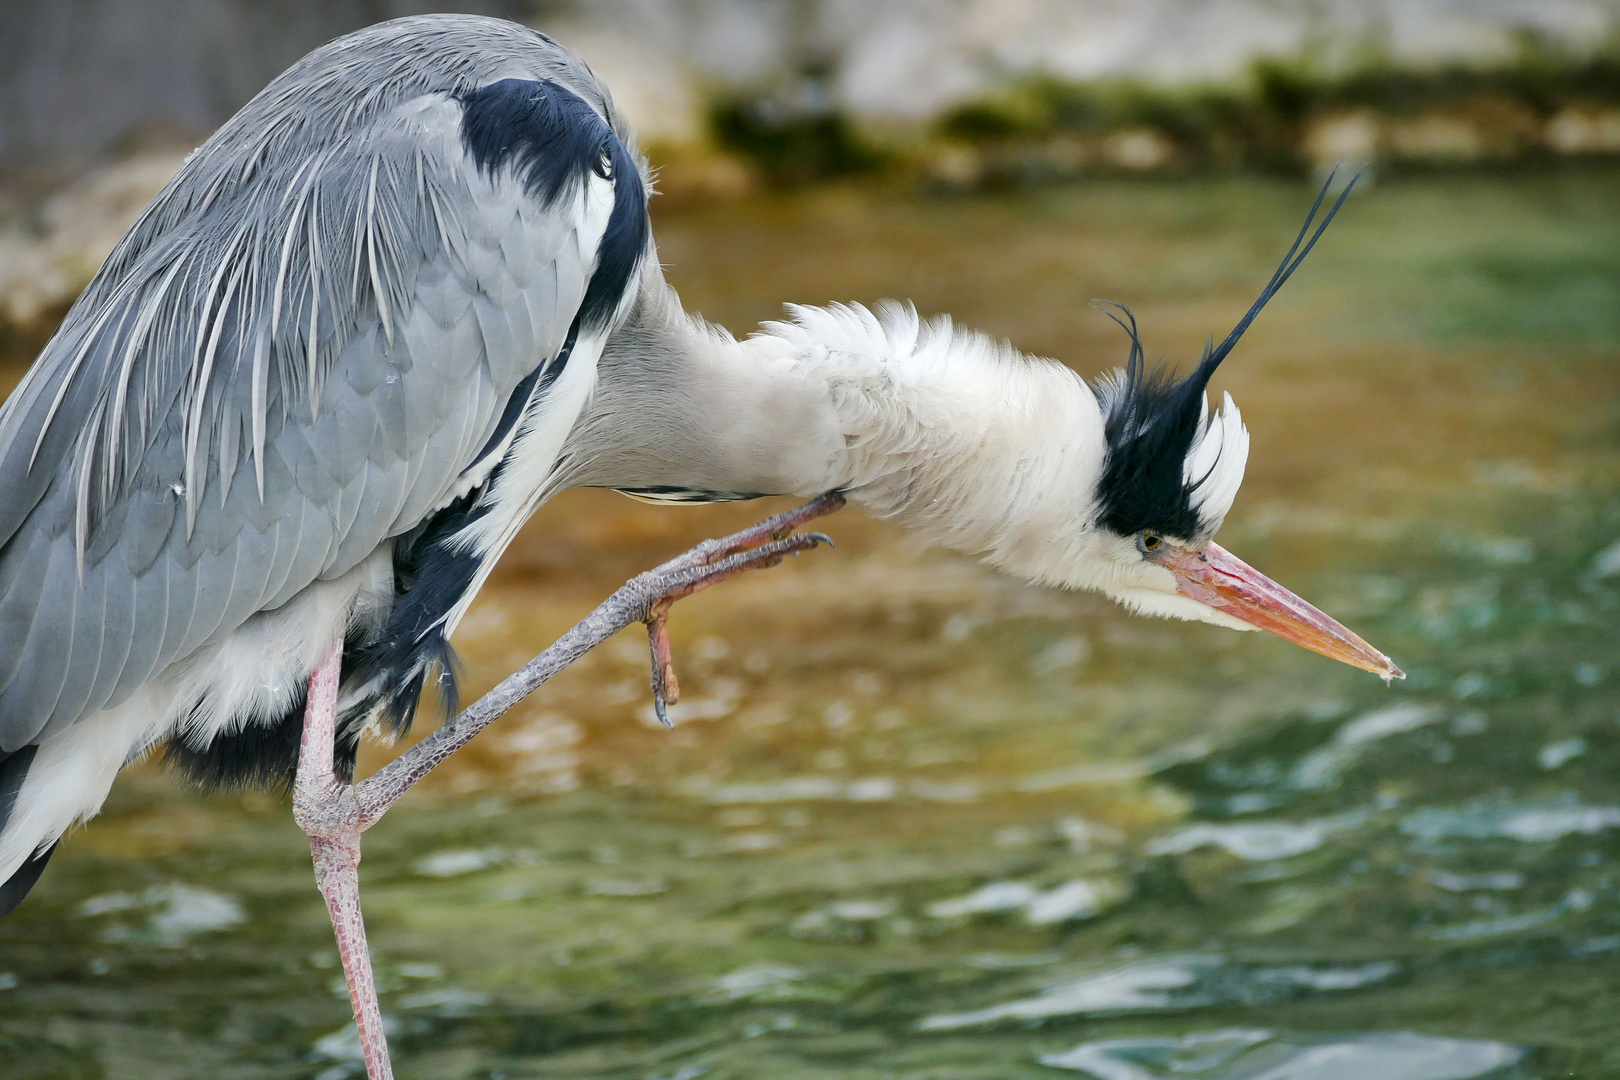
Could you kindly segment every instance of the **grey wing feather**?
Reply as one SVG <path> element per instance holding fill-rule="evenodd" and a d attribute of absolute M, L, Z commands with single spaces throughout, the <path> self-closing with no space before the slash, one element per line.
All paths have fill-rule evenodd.
<path fill-rule="evenodd" d="M 146 573 L 135 579 L 136 587 L 132 596 L 130 608 L 136 628 L 131 638 L 130 647 L 108 697 L 109 702 L 124 701 L 156 672 L 163 642 L 163 634 L 154 629 L 166 626 L 168 615 L 169 589 L 167 560 L 158 560 Z M 42 734 L 48 734 L 51 729 L 36 718 Z M 118 573 L 109 561 L 102 564 L 109 567 L 108 573 Z M 8 699 L 12 694 L 12 688 L 8 687 L 5 693 Z M 8 722 L 21 713 L 7 715 Z M 20 701 L 32 703 L 28 698 L 19 696 Z M 44 713 L 44 719 L 49 720 L 52 714 Z"/>
<path fill-rule="evenodd" d="M 102 645 L 91 681 L 87 701 L 108 700 L 128 661 L 138 628 L 134 623 L 134 594 L 138 582 L 128 574 L 103 572 L 100 576 L 104 587 Z"/>
<path fill-rule="evenodd" d="M 41 590 L 40 607 L 25 639 L 17 643 L 21 654 L 19 667 L 10 686 L 19 687 L 23 695 L 54 701 L 60 693 L 65 675 L 66 660 L 71 654 L 73 609 L 69 607 L 58 616 L 52 611 L 51 602 L 57 596 L 73 596 L 77 592 L 71 551 L 53 544 L 40 553 L 45 556 L 35 564 Z"/>
<path fill-rule="evenodd" d="M 516 383 L 561 347 L 590 274 L 566 200 L 545 211 L 509 176 L 481 176 L 460 146 L 458 92 L 515 70 L 563 82 L 611 118 L 611 110 L 589 72 L 541 35 L 480 20 L 444 20 L 422 38 L 445 54 L 429 66 L 397 56 L 397 42 L 350 39 L 349 50 L 375 49 L 368 63 L 314 56 L 276 82 L 200 150 L 124 238 L 0 416 L 0 751 L 45 739 L 90 712 L 122 701 L 157 672 L 319 579 L 338 576 L 440 504 L 493 429 Z"/>
<path fill-rule="evenodd" d="M 27 641 L 38 610 L 44 582 L 37 563 L 48 552 L 49 540 L 38 536 L 28 536 L 15 539 L 4 548 L 4 555 L 0 559 L 0 684 L 10 683 L 21 664 L 22 645 Z"/>
<path fill-rule="evenodd" d="M 105 575 L 95 575 L 86 579 L 81 587 L 84 595 L 83 602 L 75 605 L 75 618 L 73 630 L 73 642 L 65 674 L 59 708 L 77 713 L 82 710 L 90 698 L 99 669 L 106 635 L 109 629 L 117 629 L 104 618 L 106 582 Z"/>

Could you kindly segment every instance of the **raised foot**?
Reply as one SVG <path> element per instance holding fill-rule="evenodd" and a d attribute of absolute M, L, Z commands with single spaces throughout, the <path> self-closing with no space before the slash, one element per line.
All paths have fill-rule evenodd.
<path fill-rule="evenodd" d="M 835 491 L 802 506 L 767 519 L 751 527 L 722 538 L 705 541 L 688 552 L 635 579 L 631 584 L 644 590 L 649 599 L 646 617 L 652 665 L 652 687 L 656 716 L 665 727 L 672 727 L 667 706 L 679 701 L 679 685 L 674 670 L 666 616 L 676 601 L 742 572 L 775 566 L 789 555 L 834 542 L 822 532 L 797 534 L 792 531 L 809 521 L 844 507 L 846 499 Z"/>

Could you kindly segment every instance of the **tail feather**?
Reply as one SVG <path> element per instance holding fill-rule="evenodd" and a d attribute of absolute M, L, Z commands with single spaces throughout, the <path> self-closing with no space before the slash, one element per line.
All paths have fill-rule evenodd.
<path fill-rule="evenodd" d="M 0 834 L 2 834 L 17 800 L 30 766 L 37 752 L 38 746 L 28 745 L 0 758 Z M 0 884 L 0 918 L 10 913 L 28 893 L 39 878 L 55 848 L 54 844 L 49 848 L 33 855 L 13 872 L 10 877 Z"/>
<path fill-rule="evenodd" d="M 58 845 L 53 843 L 50 847 L 28 859 L 4 882 L 0 884 L 0 919 L 13 911 L 27 895 L 40 877 L 48 861 Z"/>

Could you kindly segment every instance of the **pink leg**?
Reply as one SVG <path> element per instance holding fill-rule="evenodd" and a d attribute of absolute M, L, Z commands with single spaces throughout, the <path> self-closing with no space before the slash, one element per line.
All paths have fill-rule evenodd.
<path fill-rule="evenodd" d="M 809 521 L 842 508 L 846 502 L 839 493 L 831 493 L 727 537 L 708 541 L 628 582 L 554 644 L 408 752 L 350 790 L 357 791 L 361 829 L 371 826 L 416 782 L 519 701 L 597 645 L 629 625 L 642 621 L 648 625 L 653 662 L 654 704 L 667 726 L 666 703 L 677 695 L 666 623 L 668 611 L 673 602 L 738 574 L 779 564 L 785 557 L 832 542 L 820 533 L 793 534 L 795 529 Z"/>
<path fill-rule="evenodd" d="M 392 1072 L 361 910 L 358 871 L 361 849 L 359 804 L 351 787 L 338 781 L 333 772 L 337 690 L 341 665 L 341 639 L 334 644 L 311 678 L 294 797 L 294 818 L 310 839 L 318 888 L 326 902 L 339 949 L 369 1080 L 392 1080 Z"/>
<path fill-rule="evenodd" d="M 361 912 L 357 871 L 361 833 L 377 821 L 414 783 L 533 690 L 600 643 L 630 624 L 643 621 L 648 626 L 654 664 L 653 690 L 658 715 L 667 723 L 665 704 L 678 698 L 667 628 L 669 607 L 677 600 L 740 573 L 776 565 L 786 556 L 832 542 L 819 533 L 793 535 L 799 525 L 843 507 L 843 496 L 832 493 L 728 537 L 704 542 L 690 551 L 630 581 L 557 642 L 447 724 L 360 785 L 341 784 L 333 773 L 337 694 L 341 665 L 341 640 L 335 642 L 311 679 L 294 794 L 294 818 L 310 839 L 318 887 L 326 901 L 338 944 L 370 1080 L 393 1080 Z"/>

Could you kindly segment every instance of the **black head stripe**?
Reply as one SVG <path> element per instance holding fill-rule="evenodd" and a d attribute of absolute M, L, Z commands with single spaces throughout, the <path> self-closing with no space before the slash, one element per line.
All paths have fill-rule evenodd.
<path fill-rule="evenodd" d="M 1148 367 L 1134 316 L 1122 305 L 1098 301 L 1096 306 L 1128 332 L 1132 344 L 1126 368 L 1100 381 L 1096 388 L 1104 414 L 1107 455 L 1097 494 L 1101 524 L 1121 536 L 1151 530 L 1190 541 L 1209 530 L 1192 505 L 1204 477 L 1183 478 L 1184 463 L 1199 433 L 1205 393 L 1211 377 L 1267 303 L 1298 268 L 1337 213 L 1359 177 L 1357 173 L 1318 222 L 1317 217 L 1334 178 L 1332 173 L 1318 194 L 1300 232 L 1254 304 L 1220 344 L 1208 343 L 1197 366 L 1183 378 L 1167 366 Z"/>
<path fill-rule="evenodd" d="M 464 146 L 481 171 L 492 175 L 510 163 L 528 192 L 548 208 L 577 192 L 591 174 L 611 180 L 614 187 L 614 204 L 598 252 L 598 262 L 582 303 L 581 318 L 587 329 L 601 329 L 610 322 L 646 248 L 648 235 L 647 195 L 634 159 L 606 121 L 582 98 L 550 80 L 505 79 L 470 91 L 458 97 L 463 108 L 462 135 Z"/>
<path fill-rule="evenodd" d="M 1190 539 L 1202 531 L 1183 480 L 1183 463 L 1197 433 L 1202 385 L 1196 372 L 1180 380 L 1168 366 L 1147 367 L 1134 316 L 1124 306 L 1098 304 L 1100 309 L 1129 333 L 1132 348 L 1125 369 L 1097 388 L 1103 409 L 1107 455 L 1098 493 L 1101 524 L 1119 535 L 1132 535 L 1150 528 L 1176 538 Z"/>

